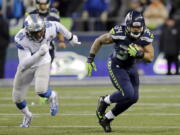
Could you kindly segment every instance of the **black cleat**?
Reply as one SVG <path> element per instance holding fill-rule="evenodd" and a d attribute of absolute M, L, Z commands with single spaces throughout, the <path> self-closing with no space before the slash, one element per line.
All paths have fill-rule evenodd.
<path fill-rule="evenodd" d="M 109 105 L 110 104 L 105 103 L 104 100 L 105 96 L 101 96 L 98 100 L 98 104 L 96 112 L 96 114 L 99 120 L 99 122 L 102 120 L 105 114 L 105 112 L 107 108 Z"/>
<path fill-rule="evenodd" d="M 105 132 L 112 132 L 111 125 L 110 124 L 113 119 L 108 119 L 105 117 L 99 121 L 99 123 L 103 128 Z"/>

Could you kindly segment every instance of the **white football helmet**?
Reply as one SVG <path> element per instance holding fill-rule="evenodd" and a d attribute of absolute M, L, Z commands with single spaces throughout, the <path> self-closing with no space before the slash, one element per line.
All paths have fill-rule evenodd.
<path fill-rule="evenodd" d="M 50 1 L 48 0 L 36 0 L 36 8 L 37 8 L 39 13 L 42 14 L 47 14 L 49 10 L 50 6 Z"/>
<path fill-rule="evenodd" d="M 29 39 L 37 42 L 41 42 L 44 38 L 45 34 L 45 24 L 43 20 L 42 20 L 38 14 L 32 14 L 28 16 L 27 17 L 24 22 L 24 26 L 26 31 L 26 33 Z"/>

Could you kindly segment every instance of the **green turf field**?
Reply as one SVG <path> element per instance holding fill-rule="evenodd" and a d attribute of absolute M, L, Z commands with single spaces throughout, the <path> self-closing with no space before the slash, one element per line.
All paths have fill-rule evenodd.
<path fill-rule="evenodd" d="M 98 125 L 95 113 L 98 96 L 102 95 L 109 94 L 114 90 L 112 87 L 57 87 L 53 89 L 58 91 L 59 95 L 60 105 L 60 112 L 57 116 L 53 117 L 49 115 L 49 109 L 47 104 L 42 105 L 38 104 L 38 97 L 34 93 L 33 89 L 30 90 L 27 97 L 30 110 L 33 112 L 34 116 L 30 128 L 22 129 L 18 127 L 22 120 L 22 116 L 20 112 L 16 109 L 15 105 L 11 102 L 11 89 L 5 88 L 0 88 L 0 135 L 103 135 L 105 134 L 100 126 Z M 113 132 L 109 134 L 116 135 L 180 135 L 180 86 L 170 86 L 166 85 L 164 86 L 142 86 L 140 89 L 140 98 L 139 102 L 113 121 L 112 126 Z"/>

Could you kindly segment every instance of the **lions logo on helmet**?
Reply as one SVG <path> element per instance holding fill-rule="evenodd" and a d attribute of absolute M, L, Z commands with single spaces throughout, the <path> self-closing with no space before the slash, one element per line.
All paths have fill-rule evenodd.
<path fill-rule="evenodd" d="M 145 23 L 144 18 L 140 12 L 136 11 L 130 11 L 126 16 L 125 20 L 126 28 L 126 32 L 129 37 L 136 39 L 140 37 L 144 32 L 145 28 Z"/>
<path fill-rule="evenodd" d="M 24 22 L 24 26 L 26 31 L 26 33 L 29 39 L 37 42 L 41 42 L 44 38 L 45 34 L 45 25 L 44 21 L 40 18 L 38 14 L 32 14 L 28 16 L 27 17 Z"/>

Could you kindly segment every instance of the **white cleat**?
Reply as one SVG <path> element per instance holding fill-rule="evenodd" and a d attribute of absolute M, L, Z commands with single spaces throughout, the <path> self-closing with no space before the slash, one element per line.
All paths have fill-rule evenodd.
<path fill-rule="evenodd" d="M 59 108 L 58 97 L 57 93 L 54 91 L 52 91 L 52 94 L 48 100 L 49 100 L 50 112 L 52 116 L 55 116 L 58 112 Z"/>
<path fill-rule="evenodd" d="M 23 128 L 28 128 L 30 125 L 32 118 L 32 113 L 28 114 L 30 115 L 24 115 L 23 122 L 24 123 L 20 124 L 20 127 Z"/>

